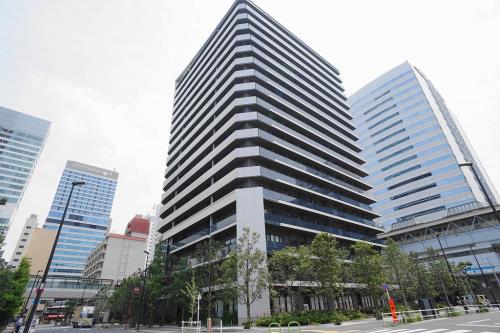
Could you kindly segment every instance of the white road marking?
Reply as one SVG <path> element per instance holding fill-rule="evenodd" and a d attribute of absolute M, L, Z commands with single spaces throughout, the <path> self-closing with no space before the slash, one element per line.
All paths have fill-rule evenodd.
<path fill-rule="evenodd" d="M 427 329 L 412 329 L 414 330 L 409 330 L 404 332 L 404 333 L 408 333 L 419 332 L 424 331 Z"/>
<path fill-rule="evenodd" d="M 434 333 L 448 331 L 448 329 L 435 329 L 433 330 L 432 330 L 421 332 L 422 333 Z"/>
<path fill-rule="evenodd" d="M 453 330 L 455 331 L 446 332 L 449 333 L 462 333 L 471 332 L 471 330 Z"/>
<path fill-rule="evenodd" d="M 487 321 L 491 320 L 489 319 L 482 319 L 484 320 L 479 320 L 468 322 L 467 323 L 467 324 L 471 324 Z"/>
<path fill-rule="evenodd" d="M 500 328 L 500 326 L 498 325 L 492 325 L 476 324 L 455 324 L 458 326 L 462 326 L 479 327 L 487 327 L 496 328 Z M 452 332 L 447 332 L 450 333 Z"/>

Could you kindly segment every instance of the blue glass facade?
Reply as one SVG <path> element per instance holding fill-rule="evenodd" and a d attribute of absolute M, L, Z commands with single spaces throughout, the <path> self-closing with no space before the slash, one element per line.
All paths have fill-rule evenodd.
<path fill-rule="evenodd" d="M 61 178 L 49 213 L 43 228 L 56 230 L 62 217 L 71 187 L 72 182 L 79 181 L 84 181 L 86 185 L 75 187 L 57 246 L 49 273 L 53 275 L 81 276 L 88 256 L 95 246 L 101 242 L 106 235 L 111 221 L 110 216 L 118 177 L 118 173 L 72 161 L 68 161 Z"/>
<path fill-rule="evenodd" d="M 50 122 L 32 116 L 8 109 L 0 107 L 0 198 L 5 199 L 5 205 L 0 206 L 0 232 L 5 233 L 10 225 L 11 221 L 23 195 L 46 139 L 50 126 Z"/>
<path fill-rule="evenodd" d="M 387 229 L 402 225 L 420 223 L 441 218 L 447 215 L 449 209 L 465 204 L 486 201 L 480 189 L 478 181 L 469 169 L 460 168 L 458 164 L 467 161 L 473 162 L 491 198 L 496 201 L 497 195 L 458 123 L 446 106 L 442 98 L 429 80 L 417 69 L 410 64 L 405 62 L 371 82 L 350 97 L 350 101 L 363 156 L 367 162 L 368 179 L 373 187 L 371 193 L 377 201 L 371 206 L 381 217 L 375 220 Z"/>

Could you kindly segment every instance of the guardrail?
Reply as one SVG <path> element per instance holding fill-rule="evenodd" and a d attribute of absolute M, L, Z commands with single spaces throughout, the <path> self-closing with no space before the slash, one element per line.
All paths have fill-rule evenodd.
<path fill-rule="evenodd" d="M 388 322 L 392 325 L 403 323 L 410 323 L 425 320 L 429 320 L 447 317 L 460 316 L 460 315 L 492 311 L 500 311 L 500 304 L 492 304 L 488 305 L 475 305 L 459 306 L 438 308 L 432 309 L 403 311 L 395 312 L 398 318 L 396 323 L 392 317 L 392 313 L 382 313 L 382 319 L 384 323 Z"/>

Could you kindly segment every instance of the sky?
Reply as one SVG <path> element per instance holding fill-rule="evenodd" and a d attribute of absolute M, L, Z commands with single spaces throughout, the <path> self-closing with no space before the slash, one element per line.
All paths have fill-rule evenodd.
<path fill-rule="evenodd" d="M 111 231 L 121 233 L 130 219 L 136 214 L 152 213 L 154 204 L 160 201 L 166 160 L 175 80 L 202 45 L 232 4 L 232 0 L 50 0 L 0 0 L 0 105 L 48 120 L 52 122 L 48 139 L 12 225 L 5 249 L 9 258 L 26 218 L 32 213 L 38 214 L 40 224 L 46 218 L 64 166 L 69 159 L 113 170 L 120 172 L 112 214 Z M 383 0 L 320 1 L 254 0 L 256 4 L 339 69 L 348 95 L 391 68 L 407 60 L 424 72 L 437 88 L 459 120 L 495 186 L 500 189 L 500 157 L 498 153 L 500 118 L 500 1 L 421 0 L 417 1 Z"/>

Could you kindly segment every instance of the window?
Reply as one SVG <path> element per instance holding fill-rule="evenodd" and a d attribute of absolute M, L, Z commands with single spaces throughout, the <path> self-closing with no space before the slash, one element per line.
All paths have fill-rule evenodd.
<path fill-rule="evenodd" d="M 380 149 L 381 150 L 376 151 L 376 154 L 380 153 L 397 145 L 401 143 L 409 140 L 409 137 L 408 137 L 401 139 L 390 144 Z"/>
<path fill-rule="evenodd" d="M 24 248 L 24 245 L 19 245 L 19 248 Z"/>
<path fill-rule="evenodd" d="M 402 124 L 403 121 L 401 120 L 399 120 L 377 131 L 370 135 L 372 137 L 374 137 L 400 124 Z"/>
<path fill-rule="evenodd" d="M 385 171 L 392 168 L 407 162 L 417 158 L 417 156 L 415 155 L 408 157 L 401 160 L 392 164 L 388 165 L 387 166 L 382 168 L 381 171 Z"/>
<path fill-rule="evenodd" d="M 401 222 L 404 221 L 420 216 L 429 214 L 443 210 L 447 209 L 444 207 L 446 206 L 441 206 L 437 207 L 419 212 L 401 217 L 397 219 L 397 222 Z"/>
<path fill-rule="evenodd" d="M 429 171 L 428 173 L 423 174 L 401 182 L 388 187 L 388 190 L 392 190 L 392 189 L 406 185 L 415 181 L 429 177 L 432 175 Z"/>
<path fill-rule="evenodd" d="M 27 233 L 22 234 L 26 236 L 30 234 L 26 232 Z"/>
<path fill-rule="evenodd" d="M 22 255 L 22 252 L 16 252 L 16 255 Z"/>
<path fill-rule="evenodd" d="M 391 115 L 375 123 L 368 127 L 368 129 L 372 129 L 377 126 L 389 120 L 398 115 L 399 115 L 399 112 L 396 112 Z"/>
<path fill-rule="evenodd" d="M 366 115 L 376 109 L 394 98 L 390 97 L 387 99 L 386 99 L 383 101 L 377 104 L 368 110 L 363 113 L 365 115 Z"/>
<path fill-rule="evenodd" d="M 438 194 L 436 195 L 431 196 L 424 198 L 423 198 L 395 207 L 394 206 L 394 211 L 400 210 L 422 203 L 438 199 L 442 196 Z"/>
<path fill-rule="evenodd" d="M 384 109 L 370 117 L 365 121 L 368 122 L 387 112 L 396 107 L 396 104 L 394 104 Z"/>
<path fill-rule="evenodd" d="M 413 149 L 413 146 L 409 146 L 405 148 L 404 148 L 386 156 L 380 159 L 379 158 L 379 162 L 382 162 L 396 156 L 401 154 L 409 150 Z"/>
<path fill-rule="evenodd" d="M 376 145 L 393 137 L 407 130 L 404 128 L 402 129 L 401 129 L 384 137 L 381 139 L 373 143 L 373 145 Z"/>
<path fill-rule="evenodd" d="M 394 200 L 407 196 L 408 195 L 409 195 L 432 188 L 437 186 L 436 183 L 431 184 L 427 185 L 408 191 L 404 192 L 400 194 L 394 196 L 389 199 Z"/>
<path fill-rule="evenodd" d="M 274 234 L 267 234 L 266 236 L 266 240 L 269 242 L 280 243 L 284 243 L 284 241 L 283 236 Z"/>
<path fill-rule="evenodd" d="M 382 97 L 386 95 L 390 92 L 390 90 L 386 90 L 385 92 L 378 96 L 373 99 L 376 101 Z"/>

